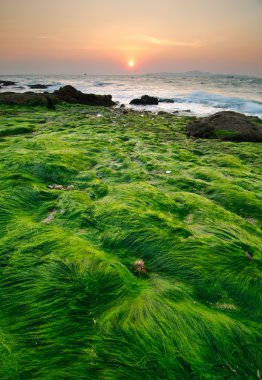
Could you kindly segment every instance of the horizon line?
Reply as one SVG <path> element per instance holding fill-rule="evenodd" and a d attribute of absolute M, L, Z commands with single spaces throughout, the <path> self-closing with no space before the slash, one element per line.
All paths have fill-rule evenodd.
<path fill-rule="evenodd" d="M 234 73 L 230 72 L 226 73 L 206 71 L 202 71 L 195 69 L 197 70 L 177 71 L 159 71 L 140 73 L 127 73 L 123 74 L 123 73 L 116 74 L 116 73 L 112 74 L 108 73 L 71 73 L 17 73 L 13 74 L 8 73 L 4 74 L 0 73 L 0 77 L 9 76 L 46 76 L 57 76 L 61 75 L 70 76 L 134 76 L 155 75 L 164 74 L 168 75 L 173 74 L 194 74 L 225 76 L 240 76 L 245 77 L 262 78 L 262 74 L 246 74 Z"/>

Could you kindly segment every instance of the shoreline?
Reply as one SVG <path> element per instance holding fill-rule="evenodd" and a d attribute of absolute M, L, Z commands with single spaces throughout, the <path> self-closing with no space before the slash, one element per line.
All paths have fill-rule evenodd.
<path fill-rule="evenodd" d="M 43 97 L 47 99 L 47 103 L 53 102 L 48 100 L 61 90 L 55 90 L 54 92 L 47 92 L 49 85 L 40 84 L 32 85 L 32 90 L 28 91 L 18 92 L 12 91 L 8 91 L 10 85 L 8 84 L 4 89 L 8 90 L 0 92 L 0 103 L 15 104 L 15 103 L 23 105 L 32 104 L 38 104 L 38 99 L 40 99 L 40 104 L 46 105 L 46 100 L 42 101 Z M 126 110 L 132 110 L 140 113 L 145 112 L 149 112 L 155 115 L 159 114 L 164 113 L 172 115 L 176 115 L 182 117 L 186 116 L 190 116 L 193 118 L 202 118 L 214 114 L 219 111 L 219 110 L 203 115 L 197 115 L 193 113 L 190 109 L 172 111 L 163 109 L 156 109 L 159 105 L 168 104 L 170 103 L 175 104 L 175 102 L 171 99 L 166 99 L 153 97 L 159 101 L 157 106 L 148 104 L 142 105 L 138 105 L 126 104 L 122 104 L 118 101 L 112 101 L 112 105 L 115 109 L 119 109 L 123 108 Z M 69 86 L 80 94 L 84 96 L 92 96 L 93 99 L 112 99 L 112 95 L 88 94 L 82 93 L 71 86 Z M 251 117 L 256 117 L 262 120 L 262 116 L 253 115 L 248 115 Z M 27 95 L 29 98 L 29 103 L 28 103 L 26 99 Z M 38 89 L 38 91 L 31 91 L 34 89 Z M 110 103 L 104 105 L 111 106 Z M 62 90 L 65 87 L 60 87 Z M 4 98 L 10 99 L 9 101 Z"/>
<path fill-rule="evenodd" d="M 140 98 L 136 98 L 131 101 L 128 107 L 113 101 L 111 95 L 86 94 L 69 85 L 60 88 L 52 93 L 45 92 L 39 93 L 31 91 L 22 93 L 4 92 L 0 94 L 0 103 L 15 106 L 35 107 L 40 106 L 45 107 L 49 110 L 55 112 L 58 105 L 72 105 L 98 107 L 102 107 L 109 110 L 117 116 L 127 116 L 131 113 L 136 113 L 142 117 L 151 115 L 152 120 L 154 120 L 163 117 L 167 119 L 174 117 L 180 118 L 188 121 L 186 128 L 188 137 L 208 139 L 219 139 L 224 141 L 245 142 L 253 142 L 258 143 L 262 142 L 262 120 L 254 116 L 247 116 L 243 114 L 231 111 L 220 111 L 205 117 L 196 117 L 190 114 L 190 110 L 185 110 L 184 113 L 160 111 L 156 113 L 149 109 L 152 105 L 158 104 L 159 100 L 158 98 L 145 95 Z M 33 87 L 43 89 L 43 85 L 38 84 Z M 169 102 L 170 98 L 163 101 Z M 5 85 L 10 86 L 9 81 Z M 97 118 L 103 115 L 97 114 Z M 135 107 L 131 107 L 134 103 Z"/>
<path fill-rule="evenodd" d="M 29 90 L 38 84 L 42 86 L 46 86 L 46 89 L 35 90 L 40 93 L 44 91 L 52 92 L 65 85 L 72 85 L 79 90 L 85 93 L 104 94 L 112 94 L 113 99 L 127 106 L 134 97 L 140 97 L 145 94 L 149 94 L 158 98 L 165 98 L 172 99 L 173 104 L 163 103 L 156 106 L 151 106 L 152 112 L 163 111 L 172 112 L 177 111 L 179 112 L 190 109 L 191 114 L 199 117 L 210 115 L 220 110 L 230 110 L 262 118 L 262 97 L 259 95 L 262 83 L 262 79 L 258 78 L 244 78 L 237 76 L 232 78 L 212 76 L 190 76 L 174 75 L 169 76 L 164 74 L 159 76 L 150 75 L 141 77 L 139 81 L 133 76 L 91 76 L 45 76 L 27 77 L 25 76 L 5 78 L 13 81 L 17 80 L 17 87 L 24 87 L 17 89 L 13 88 L 12 91 L 19 92 L 24 92 Z M 0 93 L 6 90 L 2 87 Z"/>

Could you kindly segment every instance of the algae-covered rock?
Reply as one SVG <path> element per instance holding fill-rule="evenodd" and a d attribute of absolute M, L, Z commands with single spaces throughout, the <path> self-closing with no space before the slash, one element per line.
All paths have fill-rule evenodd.
<path fill-rule="evenodd" d="M 11 136 L 27 134 L 32 133 L 34 130 L 34 126 L 30 125 L 24 125 L 22 122 L 21 125 L 17 124 L 18 125 L 14 125 L 0 126 L 0 137 Z"/>
<path fill-rule="evenodd" d="M 82 104 L 96 106 L 112 106 L 116 104 L 112 100 L 112 95 L 104 95 L 86 94 L 81 92 L 77 90 L 73 87 L 68 85 L 63 87 L 51 94 L 47 93 L 46 92 L 42 94 L 32 92 L 18 93 L 10 92 L 0 93 L 0 103 L 12 104 L 17 105 L 32 105 L 30 106 L 41 105 L 46 106 L 49 108 L 53 108 L 54 104 L 60 101 L 63 101 L 69 103 Z M 40 88 L 38 84 L 35 88 Z"/>
<path fill-rule="evenodd" d="M 201 138 L 217 138 L 221 139 L 225 141 L 231 141 L 262 142 L 262 125 L 256 125 L 251 118 L 243 114 L 231 111 L 222 111 L 212 115 L 196 121 L 187 125 L 187 131 L 189 136 Z"/>
<path fill-rule="evenodd" d="M 87 94 L 83 93 L 80 91 L 69 85 L 66 86 L 62 87 L 58 90 L 57 90 L 53 93 L 56 98 L 62 101 L 64 101 L 70 103 L 75 103 L 88 105 L 101 106 L 112 106 L 116 104 L 112 100 L 112 96 L 110 95 L 103 95 Z"/>
<path fill-rule="evenodd" d="M 158 105 L 158 98 L 146 95 L 144 95 L 139 99 L 140 98 L 136 98 L 132 100 L 131 100 L 130 104 L 137 105 Z"/>
<path fill-rule="evenodd" d="M 45 94 L 39 94 L 32 92 L 19 93 L 9 92 L 5 92 L 0 94 L 0 103 L 3 103 L 13 105 L 20 105 L 37 106 L 41 105 L 42 106 L 46 106 L 49 108 L 53 108 L 55 103 L 57 102 L 56 98 L 51 94 L 43 93 Z"/>

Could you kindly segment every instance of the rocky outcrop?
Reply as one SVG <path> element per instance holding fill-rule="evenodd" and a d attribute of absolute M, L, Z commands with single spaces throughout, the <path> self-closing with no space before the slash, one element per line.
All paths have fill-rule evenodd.
<path fill-rule="evenodd" d="M 0 80 L 0 86 L 4 86 L 3 87 L 16 85 L 16 82 L 10 81 Z"/>
<path fill-rule="evenodd" d="M 75 103 L 88 105 L 101 106 L 112 106 L 116 104 L 116 103 L 112 101 L 112 96 L 110 95 L 101 95 L 89 94 L 81 93 L 83 92 L 77 90 L 73 87 L 69 85 L 67 85 L 57 90 L 53 93 L 56 98 L 61 101 L 64 101 L 70 103 Z"/>
<path fill-rule="evenodd" d="M 41 106 L 45 106 L 51 109 L 53 108 L 55 103 L 57 103 L 57 99 L 51 94 L 43 93 L 45 94 L 37 94 L 33 92 L 18 93 L 10 92 L 5 92 L 0 94 L 0 103 L 4 103 L 14 105 L 23 105 L 36 106 L 40 105 Z"/>
<path fill-rule="evenodd" d="M 148 95 L 144 95 L 139 99 L 140 98 L 136 98 L 132 100 L 131 100 L 130 104 L 135 105 L 158 105 L 158 98 L 149 96 Z"/>
<path fill-rule="evenodd" d="M 70 103 L 74 103 L 97 106 L 112 106 L 116 104 L 116 103 L 112 101 L 112 95 L 105 95 L 85 94 L 71 86 L 65 86 L 54 92 L 50 94 L 46 92 L 40 94 L 40 93 L 29 92 L 21 93 L 8 92 L 0 93 L 0 103 L 14 104 L 19 105 L 29 105 L 34 106 L 41 105 L 46 106 L 49 108 L 53 108 L 55 104 L 62 101 Z"/>
<path fill-rule="evenodd" d="M 187 132 L 189 136 L 200 138 L 207 138 L 212 139 L 217 138 L 225 141 L 262 142 L 262 121 L 257 120 L 256 124 L 253 117 L 249 117 L 240 113 L 235 112 L 231 111 L 223 111 L 214 114 L 210 116 L 195 121 L 187 125 Z"/>

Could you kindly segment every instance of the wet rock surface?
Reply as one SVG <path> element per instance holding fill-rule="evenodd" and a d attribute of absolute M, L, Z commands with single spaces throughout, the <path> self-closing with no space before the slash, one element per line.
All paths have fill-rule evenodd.
<path fill-rule="evenodd" d="M 45 106 L 49 108 L 53 108 L 55 103 L 57 103 L 57 99 L 51 94 L 43 93 L 45 94 L 39 94 L 32 92 L 19 93 L 9 92 L 5 92 L 0 94 L 0 103 L 4 103 L 14 105 L 20 105 L 39 106 L 37 105 Z"/>
<path fill-rule="evenodd" d="M 253 118 L 247 116 L 243 114 L 231 111 L 222 111 L 196 121 L 187 125 L 187 131 L 188 135 L 192 137 L 212 139 L 220 139 L 225 141 L 250 142 L 262 142 L 262 123 L 257 119 L 255 123 Z"/>
<path fill-rule="evenodd" d="M 174 103 L 174 100 L 169 98 L 160 98 L 158 99 L 159 103 Z"/>
<path fill-rule="evenodd" d="M 36 93 L 31 91 L 23 93 L 5 92 L 0 94 L 0 103 L 12 104 L 17 105 L 30 105 L 34 106 L 39 105 L 47 106 L 49 108 L 53 108 L 57 102 L 62 101 L 69 103 L 90 105 L 97 106 L 112 106 L 116 104 L 112 100 L 112 95 L 104 95 L 86 94 L 81 92 L 77 90 L 73 87 L 68 85 L 61 88 L 53 93 Z"/>
<path fill-rule="evenodd" d="M 144 95 L 140 98 L 136 98 L 132 100 L 131 100 L 130 104 L 135 105 L 158 105 L 158 98 L 146 95 Z"/>
<path fill-rule="evenodd" d="M 47 84 L 31 84 L 33 85 L 28 85 L 29 88 L 34 89 L 46 89 L 51 86 L 50 84 L 46 85 Z"/>
<path fill-rule="evenodd" d="M 112 100 L 112 96 L 110 95 L 103 95 L 87 94 L 83 93 L 80 91 L 69 85 L 66 86 L 62 87 L 58 90 L 57 90 L 53 93 L 56 98 L 62 101 L 64 101 L 70 103 L 74 103 L 90 105 L 101 106 L 112 106 L 116 104 Z"/>
<path fill-rule="evenodd" d="M 16 85 L 16 82 L 10 81 L 0 80 L 0 86 L 3 86 L 4 87 Z"/>

